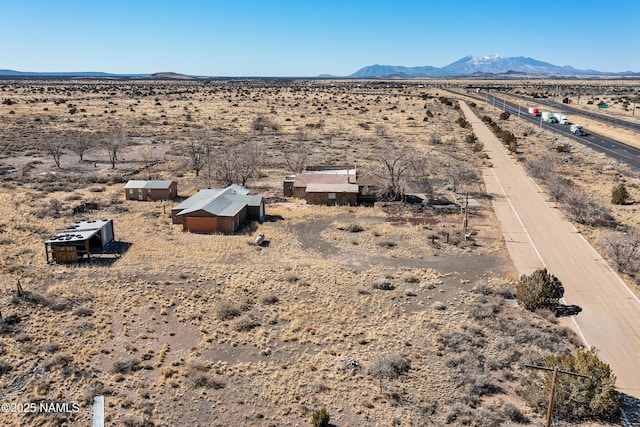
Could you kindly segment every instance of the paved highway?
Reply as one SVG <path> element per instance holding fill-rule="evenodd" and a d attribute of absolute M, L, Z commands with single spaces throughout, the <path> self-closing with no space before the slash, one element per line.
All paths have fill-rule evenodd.
<path fill-rule="evenodd" d="M 602 113 L 587 111 L 577 108 L 572 107 L 568 104 L 562 104 L 550 100 L 540 99 L 536 99 L 535 103 L 549 106 L 549 111 L 562 111 L 566 114 L 573 114 L 580 115 L 616 125 L 617 126 L 626 128 L 637 131 L 640 131 L 640 123 L 630 122 L 616 117 L 612 117 Z M 525 101 L 530 102 L 530 99 L 519 96 Z M 511 96 L 517 96 L 516 94 Z"/>
<path fill-rule="evenodd" d="M 528 274 L 543 266 L 560 279 L 564 287 L 566 304 L 580 306 L 582 311 L 573 317 L 576 329 L 586 344 L 597 348 L 601 359 L 610 365 L 617 377 L 617 386 L 620 391 L 636 399 L 640 398 L 640 300 L 629 290 L 621 279 L 580 234 L 547 196 L 526 173 L 522 167 L 506 150 L 484 123 L 480 121 L 466 104 L 460 101 L 462 110 L 492 161 L 492 167 L 482 169 L 487 193 L 492 196 L 495 213 L 500 222 L 507 248 L 519 274 Z M 637 415 L 633 408 L 627 408 L 630 418 Z"/>
<path fill-rule="evenodd" d="M 586 135 L 582 136 L 576 136 L 569 131 L 570 125 L 563 125 L 556 123 L 547 123 L 542 121 L 540 117 L 535 117 L 530 114 L 527 109 L 509 101 L 491 94 L 485 94 L 485 96 L 477 95 L 470 96 L 473 98 L 484 101 L 489 104 L 507 111 L 514 115 L 530 122 L 536 126 L 552 130 L 606 155 L 622 163 L 627 164 L 639 170 L 640 170 L 640 149 L 604 137 L 590 132 L 584 128 Z M 563 111 L 559 108 L 549 110 L 553 111 Z M 457 92 L 451 92 L 457 95 L 461 94 Z"/>

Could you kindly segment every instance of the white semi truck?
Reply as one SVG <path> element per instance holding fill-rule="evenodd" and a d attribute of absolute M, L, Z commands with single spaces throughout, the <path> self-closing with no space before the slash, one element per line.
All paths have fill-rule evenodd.
<path fill-rule="evenodd" d="M 577 124 L 573 124 L 570 128 L 570 132 L 578 136 L 582 136 L 586 134 L 585 133 L 582 126 Z"/>
<path fill-rule="evenodd" d="M 546 111 L 541 112 L 542 120 L 548 123 L 555 123 L 556 121 L 556 120 L 553 113 Z"/>
<path fill-rule="evenodd" d="M 559 124 L 566 125 L 568 124 L 568 120 L 567 115 L 564 114 L 559 112 L 555 112 L 557 113 L 553 113 L 554 117 Z"/>

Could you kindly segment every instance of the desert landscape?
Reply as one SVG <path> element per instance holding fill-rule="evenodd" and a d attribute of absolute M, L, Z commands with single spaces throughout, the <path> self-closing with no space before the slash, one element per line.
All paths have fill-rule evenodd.
<path fill-rule="evenodd" d="M 538 128 L 465 96 L 469 86 L 492 85 L 521 96 L 546 92 L 559 96 L 580 88 L 580 108 L 594 108 L 586 100 L 609 102 L 611 114 L 638 123 L 640 112 L 629 96 L 638 81 L 592 80 L 547 81 L 270 79 L 182 79 L 159 76 L 155 79 L 0 79 L 0 210 L 1 272 L 0 396 L 7 402 L 77 402 L 78 409 L 67 413 L 2 413 L 2 425 L 91 425 L 93 397 L 104 395 L 107 426 L 250 426 L 311 425 L 316 414 L 325 410 L 334 426 L 393 425 L 542 425 L 545 413 L 526 404 L 521 391 L 534 373 L 524 365 L 543 365 L 549 356 L 573 354 L 584 346 L 569 320 L 549 311 L 529 312 L 514 300 L 517 277 L 481 177 L 492 164 L 460 115 L 458 98 L 517 138 L 517 145 L 507 147 L 573 222 L 580 233 L 615 267 L 623 261 L 615 250 L 624 237 L 640 235 L 640 172 L 547 130 Z M 232 235 L 187 233 L 171 220 L 171 208 L 202 189 L 227 187 L 221 166 L 240 157 L 251 166 L 240 183 L 265 199 L 265 220 L 249 222 Z M 411 172 L 402 174 L 404 200 L 381 198 L 371 206 L 319 206 L 283 194 L 283 179 L 312 165 L 355 166 L 360 174 L 383 186 L 393 177 L 389 164 L 411 160 Z M 57 231 L 80 220 L 112 219 L 118 251 L 72 264 L 47 264 L 44 242 Z M 155 201 L 126 200 L 124 186 L 130 180 L 177 180 L 179 199 Z M 581 119 L 582 124 L 628 144 L 637 144 L 637 133 Z M 640 296 L 637 255 L 632 254 L 620 272 L 629 288 Z M 623 395 L 632 422 L 640 420 L 635 399 Z M 612 204 L 612 189 L 623 185 L 628 194 L 622 204 Z M 625 425 L 624 419 L 583 421 L 580 425 Z M 74 207 L 95 202 L 97 209 L 74 213 Z M 442 91 L 442 85 L 458 90 L 459 96 Z M 572 425 L 570 421 L 554 418 L 554 425 Z M 259 232 L 265 234 L 264 244 L 254 244 Z"/>

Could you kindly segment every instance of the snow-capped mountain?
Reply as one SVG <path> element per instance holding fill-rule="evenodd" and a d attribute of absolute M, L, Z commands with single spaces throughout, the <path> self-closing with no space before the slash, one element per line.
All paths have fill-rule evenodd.
<path fill-rule="evenodd" d="M 505 74 L 509 73 L 547 75 L 563 75 L 567 76 L 588 75 L 638 75 L 639 73 L 624 72 L 620 73 L 607 73 L 591 70 L 579 70 L 569 66 L 559 66 L 527 57 L 502 57 L 497 55 L 489 56 L 467 56 L 444 67 L 440 68 L 430 66 L 414 67 L 408 67 L 381 65 L 376 65 L 364 67 L 348 77 L 353 78 L 398 77 L 423 77 L 468 76 L 476 74 Z"/>

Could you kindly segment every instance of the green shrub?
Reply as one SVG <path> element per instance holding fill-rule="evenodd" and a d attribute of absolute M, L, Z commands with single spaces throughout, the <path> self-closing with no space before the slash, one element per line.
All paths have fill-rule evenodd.
<path fill-rule="evenodd" d="M 330 420 L 330 416 L 326 408 L 323 408 L 317 411 L 312 414 L 312 427 L 328 427 Z"/>
<path fill-rule="evenodd" d="M 477 140 L 477 136 L 473 133 L 469 134 L 468 133 L 465 137 L 465 141 L 468 143 L 472 144 L 476 142 Z"/>
<path fill-rule="evenodd" d="M 590 419 L 610 420 L 617 419 L 620 413 L 622 403 L 618 393 L 615 389 L 615 383 L 616 379 L 609 366 L 598 358 L 596 350 L 592 349 L 579 351 L 576 355 L 557 355 L 549 357 L 546 361 L 545 366 L 550 369 L 557 368 L 563 371 L 581 374 L 588 377 L 578 377 L 561 373 L 557 375 L 556 387 L 554 403 L 554 417 L 572 421 L 578 421 Z M 546 372 L 542 375 L 530 375 L 523 383 L 520 393 L 524 400 L 535 410 L 540 413 L 546 413 L 553 373 Z"/>
<path fill-rule="evenodd" d="M 527 310 L 532 311 L 543 308 L 556 310 L 560 296 L 561 283 L 556 277 L 552 275 L 545 268 L 537 270 L 530 275 L 522 275 L 516 285 L 516 296 L 518 303 L 524 306 Z"/>
<path fill-rule="evenodd" d="M 630 196 L 624 184 L 617 185 L 612 191 L 612 196 L 611 203 L 614 204 L 621 205 L 625 204 L 628 200 Z"/>
<path fill-rule="evenodd" d="M 469 127 L 469 123 L 462 117 L 458 117 L 458 118 L 456 121 L 456 122 L 460 127 L 465 128 Z"/>

